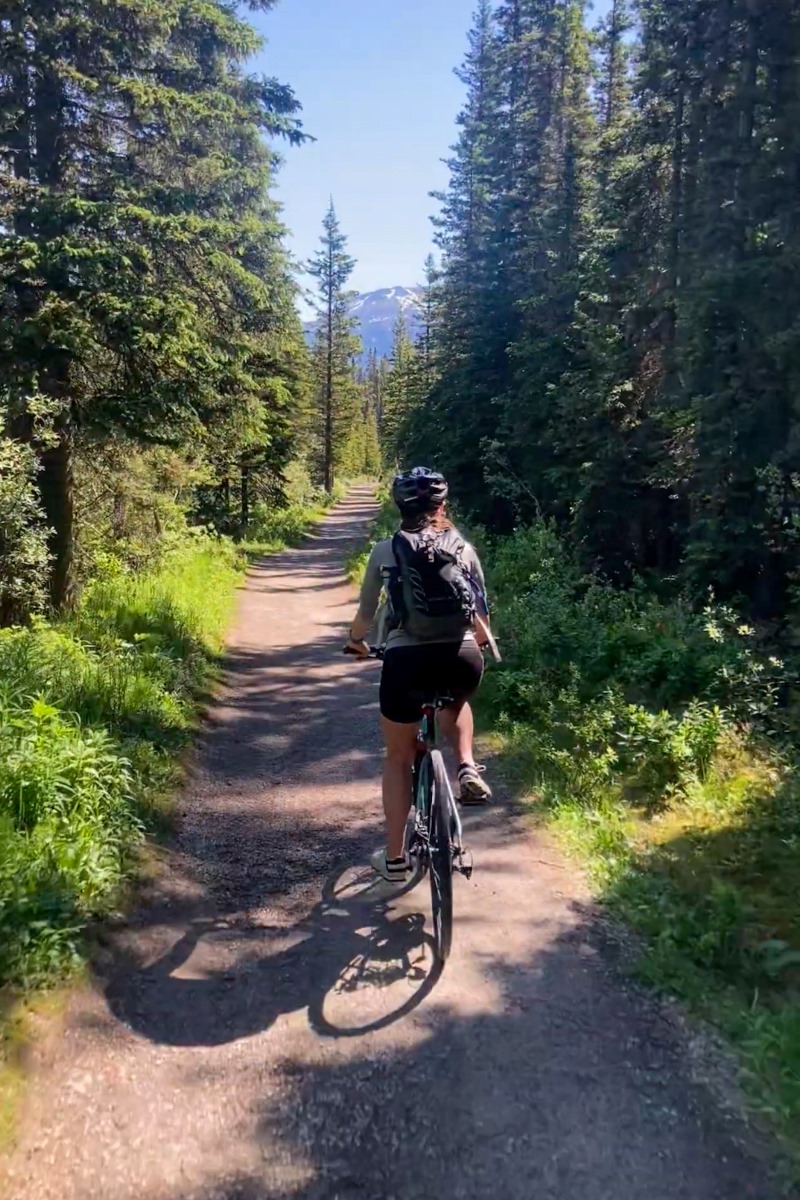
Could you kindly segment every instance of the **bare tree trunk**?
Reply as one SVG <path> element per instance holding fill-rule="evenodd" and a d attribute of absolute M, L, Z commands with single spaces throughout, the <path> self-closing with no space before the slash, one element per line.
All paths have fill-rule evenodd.
<path fill-rule="evenodd" d="M 334 274 L 333 245 L 329 239 L 329 280 L 327 310 L 327 349 L 326 372 L 325 409 L 324 479 L 325 491 L 329 494 L 333 492 L 334 478 L 333 447 L 333 389 L 334 367 L 334 306 L 333 283 Z"/>
<path fill-rule="evenodd" d="M 41 471 L 39 479 L 40 496 L 47 523 L 51 531 L 49 542 L 52 558 L 50 582 L 51 603 L 56 611 L 68 610 L 74 606 L 76 595 L 74 575 L 74 493 L 72 437 L 68 415 L 66 411 L 57 419 L 55 428 L 56 442 L 41 455 Z"/>
<path fill-rule="evenodd" d="M 125 535 L 125 528 L 128 506 L 126 497 L 122 489 L 118 487 L 114 492 L 113 498 L 112 521 L 113 536 L 116 542 L 123 539 Z"/>
<path fill-rule="evenodd" d="M 42 352 L 42 365 L 39 377 L 40 391 L 53 401 L 53 441 L 42 453 L 39 485 L 42 504 L 50 531 L 51 565 L 50 588 L 51 603 L 57 611 L 72 608 L 76 598 L 74 571 L 74 496 L 72 406 L 70 394 L 69 356 L 53 345 L 44 345 Z M 33 86 L 35 145 L 35 173 L 40 184 L 56 192 L 63 187 L 65 159 L 64 130 L 64 84 L 53 71 L 45 70 L 36 76 Z M 57 221 L 40 228 L 40 237 L 57 237 L 62 231 Z M 60 291 L 67 281 L 60 269 L 50 275 L 48 283 Z"/>
<path fill-rule="evenodd" d="M 220 482 L 218 489 L 222 503 L 224 522 L 226 526 L 230 515 L 230 479 L 226 476 Z"/>
<path fill-rule="evenodd" d="M 668 293 L 666 309 L 666 340 L 669 372 L 674 369 L 674 351 L 677 335 L 677 299 L 681 281 L 681 267 L 684 184 L 686 81 L 681 72 L 677 81 L 677 93 L 675 104 L 671 166 L 670 226 L 668 233 L 668 262 L 667 267 Z M 685 35 L 680 46 L 682 61 L 686 54 L 687 42 Z"/>
<path fill-rule="evenodd" d="M 248 464 L 243 462 L 241 466 L 240 516 L 241 525 L 243 531 L 247 528 L 250 518 L 250 492 L 249 483 L 250 469 Z"/>

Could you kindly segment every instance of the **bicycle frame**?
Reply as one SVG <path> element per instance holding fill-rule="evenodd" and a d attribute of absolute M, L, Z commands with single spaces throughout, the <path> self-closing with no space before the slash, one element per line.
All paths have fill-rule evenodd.
<path fill-rule="evenodd" d="M 415 835 L 427 849 L 428 841 L 428 830 L 430 814 L 427 799 L 429 792 L 426 779 L 421 773 L 420 768 L 425 767 L 430 770 L 430 751 L 439 748 L 438 726 L 436 720 L 437 703 L 424 705 L 419 738 L 426 747 L 425 757 L 420 756 L 414 775 L 415 785 L 413 800 L 416 814 L 415 825 Z M 445 780 L 449 823 L 452 830 L 452 839 L 457 859 L 463 855 L 463 828 L 449 778 Z"/>

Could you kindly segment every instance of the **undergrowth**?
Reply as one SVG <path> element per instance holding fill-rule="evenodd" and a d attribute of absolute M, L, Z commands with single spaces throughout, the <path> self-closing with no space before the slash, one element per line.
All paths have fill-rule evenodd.
<path fill-rule="evenodd" d="M 80 961 L 86 924 L 115 904 L 147 828 L 155 828 L 164 795 L 174 779 L 176 758 L 192 734 L 197 701 L 209 683 L 242 569 L 242 559 L 230 543 L 201 535 L 170 551 L 156 569 L 138 578 L 111 561 L 87 589 L 77 613 L 55 626 L 39 620 L 30 627 L 0 630 L 0 983 L 25 988 L 46 983 Z"/>
<path fill-rule="evenodd" d="M 243 551 L 253 557 L 278 551 L 286 547 L 296 545 L 308 531 L 309 527 L 322 518 L 334 502 L 342 498 L 348 487 L 343 483 L 337 483 L 331 496 L 316 491 L 301 502 L 292 503 L 282 508 L 269 508 L 262 504 L 256 505 L 243 539 L 238 544 Z"/>
<path fill-rule="evenodd" d="M 623 593 L 582 572 L 550 526 L 541 523 L 495 545 L 490 556 L 490 583 L 505 660 L 501 670 L 489 673 L 481 701 L 485 718 L 500 732 L 518 783 L 566 845 L 586 862 L 600 899 L 642 936 L 641 975 L 653 986 L 678 995 L 723 1031 L 737 1047 L 753 1101 L 800 1150 L 800 790 L 793 780 L 793 758 L 778 698 L 791 679 L 787 666 L 761 645 L 758 636 L 729 609 L 710 600 L 700 612 L 680 597 L 667 604 L 639 586 Z"/>

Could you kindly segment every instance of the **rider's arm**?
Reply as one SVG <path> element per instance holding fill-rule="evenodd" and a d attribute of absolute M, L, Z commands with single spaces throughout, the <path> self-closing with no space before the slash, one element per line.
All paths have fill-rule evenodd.
<path fill-rule="evenodd" d="M 472 578 L 475 588 L 479 594 L 476 598 L 479 602 L 480 615 L 488 624 L 489 608 L 485 579 L 482 565 L 476 551 L 472 546 L 468 546 L 465 558 L 465 564 Z"/>
<path fill-rule="evenodd" d="M 379 604 L 383 583 L 381 564 L 382 555 L 380 544 L 376 544 L 370 555 L 362 584 L 358 610 L 350 631 L 350 645 L 361 647 L 371 627 Z"/>

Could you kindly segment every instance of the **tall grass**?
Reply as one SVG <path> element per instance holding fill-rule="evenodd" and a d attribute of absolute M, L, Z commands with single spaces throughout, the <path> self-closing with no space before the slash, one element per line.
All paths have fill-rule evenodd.
<path fill-rule="evenodd" d="M 26 987 L 49 980 L 79 960 L 86 923 L 115 903 L 147 829 L 154 824 L 161 797 L 174 776 L 176 755 L 191 735 L 198 697 L 208 683 L 242 570 L 242 559 L 229 543 L 200 537 L 174 549 L 152 573 L 140 578 L 119 569 L 91 584 L 75 616 L 55 626 L 40 621 L 31 627 L 0 630 L 0 983 Z"/>

